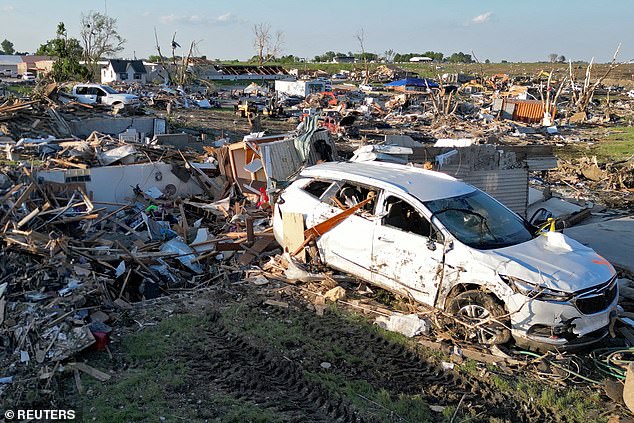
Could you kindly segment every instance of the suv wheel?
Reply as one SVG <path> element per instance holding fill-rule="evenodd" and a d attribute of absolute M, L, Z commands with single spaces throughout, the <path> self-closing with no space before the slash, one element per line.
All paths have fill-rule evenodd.
<path fill-rule="evenodd" d="M 491 295 L 481 291 L 472 290 L 459 293 L 450 299 L 446 309 L 447 313 L 464 323 L 456 322 L 450 322 L 451 332 L 459 339 L 487 345 L 497 345 L 506 343 L 511 339 L 510 322 L 504 307 Z"/>

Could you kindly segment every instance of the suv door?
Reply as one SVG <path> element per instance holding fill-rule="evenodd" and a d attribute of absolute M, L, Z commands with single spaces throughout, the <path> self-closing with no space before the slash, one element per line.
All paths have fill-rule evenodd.
<path fill-rule="evenodd" d="M 328 265 L 370 281 L 371 277 L 371 256 L 372 234 L 377 220 L 374 214 L 378 189 L 346 181 L 338 181 L 322 195 L 320 204 L 315 208 L 311 221 L 307 222 L 307 226 L 313 226 L 334 216 L 370 197 L 375 196 L 372 200 L 352 215 L 348 217 L 318 238 L 317 243 L 320 256 Z"/>
<path fill-rule="evenodd" d="M 428 304 L 433 305 L 444 273 L 444 249 L 442 233 L 433 226 L 420 210 L 411 203 L 395 195 L 386 195 L 381 200 L 380 208 L 382 217 L 375 227 L 372 243 L 372 260 L 373 282 L 380 286 L 410 294 L 418 301 Z"/>

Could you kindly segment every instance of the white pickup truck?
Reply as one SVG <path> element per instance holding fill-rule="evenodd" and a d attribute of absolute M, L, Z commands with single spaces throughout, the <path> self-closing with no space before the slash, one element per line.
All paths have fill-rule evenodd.
<path fill-rule="evenodd" d="M 95 84 L 78 84 L 73 87 L 71 96 L 81 103 L 86 104 L 92 104 L 96 103 L 118 107 L 124 106 L 133 107 L 137 107 L 141 104 L 138 96 L 130 94 L 120 93 L 107 85 Z"/>
<path fill-rule="evenodd" d="M 16 71 L 9 69 L 0 69 L 0 77 L 18 78 L 18 75 Z"/>

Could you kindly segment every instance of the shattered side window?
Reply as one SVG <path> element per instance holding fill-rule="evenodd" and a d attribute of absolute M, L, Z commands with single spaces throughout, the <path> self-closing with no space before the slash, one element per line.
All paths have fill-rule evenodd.
<path fill-rule="evenodd" d="M 337 188 L 336 192 L 332 188 L 328 190 L 330 195 L 323 195 L 323 201 L 328 202 L 332 205 L 345 209 L 355 206 L 361 202 L 371 197 L 378 198 L 378 189 L 364 186 L 349 182 L 340 182 L 332 186 Z M 376 205 L 376 201 L 368 201 L 360 210 L 371 214 L 375 214 Z"/>
<path fill-rule="evenodd" d="M 303 190 L 307 192 L 317 198 L 320 198 L 333 183 L 329 181 L 313 180 L 305 186 L 304 186 Z"/>
<path fill-rule="evenodd" d="M 384 201 L 384 207 L 386 214 L 382 220 L 383 225 L 389 226 L 403 231 L 408 232 L 429 238 L 437 242 L 442 242 L 442 234 L 433 227 L 427 218 L 422 215 L 409 203 L 397 197 L 391 196 Z"/>

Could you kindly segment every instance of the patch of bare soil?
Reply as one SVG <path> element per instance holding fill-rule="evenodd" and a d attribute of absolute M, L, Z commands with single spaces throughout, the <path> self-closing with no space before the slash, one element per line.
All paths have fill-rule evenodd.
<path fill-rule="evenodd" d="M 444 369 L 418 351 L 414 351 L 387 338 L 376 328 L 347 317 L 345 313 L 330 311 L 321 317 L 300 307 L 282 308 L 263 304 L 261 299 L 249 298 L 238 307 L 227 302 L 203 301 L 199 298 L 185 307 L 196 306 L 186 311 L 180 306 L 169 306 L 178 312 L 193 313 L 202 316 L 191 338 L 177 346 L 176 352 L 168 358 L 189 369 L 185 383 L 170 395 L 170 409 L 192 408 L 188 398 L 200 398 L 203 405 L 196 408 L 196 421 L 221 421 L 226 410 L 203 406 L 214 402 L 218 395 L 253 405 L 264 414 L 276 416 L 274 421 L 295 422 L 354 422 L 379 421 L 372 414 L 354 405 L 352 399 L 331 385 L 333 381 L 343 383 L 361 381 L 396 398 L 402 395 L 417 395 L 428 405 L 455 407 L 460 404 L 462 414 L 470 416 L 472 421 L 486 421 L 533 422 L 558 420 L 552 414 L 531 402 L 518 399 L 514 392 L 501 392 L 488 382 L 475 376 Z M 123 357 L 122 369 L 141 363 L 129 363 Z M 441 421 L 443 416 L 437 415 L 432 421 Z M 329 366 L 322 366 L 327 359 Z"/>

